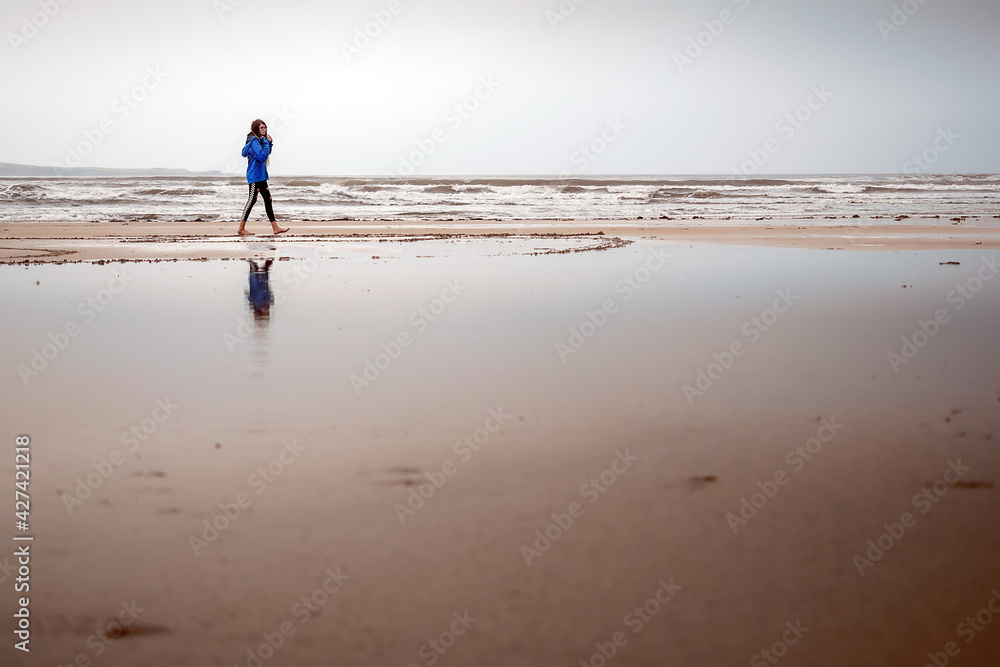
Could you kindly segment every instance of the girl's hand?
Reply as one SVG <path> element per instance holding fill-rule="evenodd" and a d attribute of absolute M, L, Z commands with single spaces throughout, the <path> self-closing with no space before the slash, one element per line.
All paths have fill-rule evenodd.
<path fill-rule="evenodd" d="M 271 137 L 268 133 L 267 135 L 265 135 L 267 140 L 270 142 L 272 141 Z"/>

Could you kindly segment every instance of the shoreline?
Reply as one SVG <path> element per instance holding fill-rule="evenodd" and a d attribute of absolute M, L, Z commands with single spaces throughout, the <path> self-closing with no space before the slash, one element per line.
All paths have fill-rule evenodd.
<path fill-rule="evenodd" d="M 766 226 L 740 221 L 707 220 L 689 224 L 665 224 L 655 219 L 558 221 L 538 220 L 498 221 L 442 221 L 403 223 L 382 221 L 310 222 L 281 221 L 292 230 L 278 237 L 268 233 L 242 238 L 235 235 L 236 223 L 171 222 L 167 223 L 8 223 L 0 225 L 0 265 L 74 262 L 244 259 L 256 256 L 260 250 L 253 245 L 264 242 L 292 250 L 306 244 L 345 244 L 358 241 L 403 242 L 516 239 L 526 241 L 557 239 L 569 243 L 602 238 L 601 242 L 582 249 L 593 251 L 642 239 L 666 243 L 858 251 L 884 251 L 986 249 L 1000 249 L 1000 227 L 931 224 L 814 225 L 792 221 Z M 582 250 L 570 246 L 553 252 Z"/>

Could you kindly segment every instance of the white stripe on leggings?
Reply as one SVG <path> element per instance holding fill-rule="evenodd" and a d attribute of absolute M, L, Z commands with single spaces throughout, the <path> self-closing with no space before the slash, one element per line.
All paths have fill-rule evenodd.
<path fill-rule="evenodd" d="M 242 217 L 242 221 L 246 222 L 247 220 L 254 202 L 255 197 L 257 193 L 257 184 L 252 182 L 249 186 L 249 194 L 248 199 L 243 211 Z"/>

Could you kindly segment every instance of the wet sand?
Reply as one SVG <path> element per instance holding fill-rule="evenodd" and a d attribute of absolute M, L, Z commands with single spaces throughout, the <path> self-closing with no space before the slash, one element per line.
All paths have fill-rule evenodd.
<path fill-rule="evenodd" d="M 993 249 L 1000 248 L 1000 225 L 994 217 L 972 216 L 947 220 L 935 218 L 889 222 L 883 220 L 841 221 L 791 220 L 759 221 L 742 220 L 494 221 L 391 222 L 385 221 L 326 222 L 281 221 L 292 231 L 274 237 L 266 227 L 256 226 L 261 235 L 241 238 L 235 234 L 236 224 L 188 222 L 154 223 L 7 223 L 0 225 L 0 263 L 20 263 L 119 260 L 247 259 L 256 256 L 249 243 L 263 241 L 324 247 L 323 242 L 371 240 L 438 240 L 519 237 L 581 237 L 599 235 L 631 240 L 642 239 L 671 243 L 708 244 L 847 250 Z M 321 256 L 333 258 L 352 251 L 350 246 L 325 246 Z"/>
<path fill-rule="evenodd" d="M 228 239 L 200 224 L 159 237 L 154 226 L 87 225 L 16 230 L 3 244 L 7 266 L 0 266 L 0 298 L 10 327 L 0 357 L 7 378 L 0 413 L 7 442 L 23 432 L 32 436 L 32 654 L 1 647 L 4 665 L 69 665 L 81 655 L 93 665 L 603 665 L 659 665 L 771 664 L 761 651 L 791 666 L 924 664 L 955 641 L 955 664 L 987 667 L 1000 652 L 1000 613 L 969 636 L 969 624 L 999 590 L 1000 381 L 997 369 L 1000 283 L 990 272 L 999 232 L 988 227 L 761 228 L 715 224 L 685 230 L 633 223 L 411 229 L 294 225 L 291 238 Z M 267 277 L 276 302 L 253 313 L 249 258 L 274 260 Z M 34 377 L 18 371 L 72 322 L 80 330 Z M 13 496 L 13 459 L 0 463 L 0 489 Z M 123 631 L 111 623 L 134 602 L 140 613 Z M 86 495 L 87 475 L 114 468 Z M 15 597 L 8 587 L 0 611 L 13 614 Z M 908 357 L 902 338 L 924 342 Z"/>

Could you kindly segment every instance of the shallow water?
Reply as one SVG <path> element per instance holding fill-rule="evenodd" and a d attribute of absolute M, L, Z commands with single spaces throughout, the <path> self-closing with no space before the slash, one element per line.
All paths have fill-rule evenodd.
<path fill-rule="evenodd" d="M 429 664 L 423 648 L 466 609 L 479 620 L 441 657 L 441 664 L 577 664 L 620 629 L 626 612 L 654 595 L 661 577 L 685 586 L 624 648 L 620 659 L 637 664 L 729 664 L 749 660 L 799 617 L 811 630 L 788 664 L 819 665 L 915 663 L 954 637 L 955 624 L 988 600 L 1000 551 L 991 519 L 1000 508 L 996 488 L 954 489 L 873 570 L 859 577 L 852 559 L 957 457 L 972 467 L 972 480 L 1000 482 L 998 441 L 1000 278 L 985 282 L 960 311 L 947 295 L 974 276 L 989 255 L 973 251 L 851 253 L 639 243 L 606 251 L 535 257 L 495 253 L 485 244 L 430 249 L 419 242 L 381 244 L 383 260 L 356 253 L 334 260 L 287 259 L 289 248 L 261 243 L 253 281 L 249 261 L 0 266 L 4 438 L 31 434 L 37 653 L 12 664 L 69 664 L 80 652 L 104 665 L 245 664 L 263 637 L 288 621 L 297 630 L 266 664 Z M 786 463 L 786 454 L 816 433 L 822 417 L 845 427 L 737 536 L 724 518 Z M 144 607 L 139 634 L 117 639 L 98 657 L 87 639 L 132 598 Z M 575 500 L 587 509 L 529 568 L 521 550 Z M 896 374 L 887 357 L 941 308 L 950 318 Z M 588 505 L 579 490 L 627 449 L 640 460 Z M 304 622 L 293 606 L 339 568 L 351 578 Z M 18 370 L 72 322 L 80 329 L 37 375 L 22 382 Z M 196 549 L 191 543 L 243 491 L 253 502 L 219 536 Z M 448 463 L 458 470 L 402 523 L 397 507 Z M 117 449 L 126 460 L 78 506 L 66 498 Z M 987 665 L 1000 647 L 995 631 L 963 649 L 963 665 Z M 262 475 L 292 440 L 305 449 L 268 482 Z M 457 444 L 487 428 L 492 410 L 507 417 L 477 450 Z M 684 396 L 702 370 L 718 375 L 700 396 Z M 746 349 L 727 369 L 711 367 L 735 342 Z M 781 290 L 793 300 L 785 313 L 772 312 Z M 11 485 L 12 463 L 3 460 L 3 487 Z"/>

